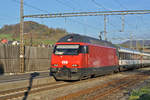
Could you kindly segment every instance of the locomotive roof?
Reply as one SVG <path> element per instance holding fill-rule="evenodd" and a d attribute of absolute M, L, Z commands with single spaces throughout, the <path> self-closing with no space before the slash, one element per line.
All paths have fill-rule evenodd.
<path fill-rule="evenodd" d="M 58 42 L 79 42 L 88 43 L 100 45 L 105 46 L 117 48 L 115 45 L 110 42 L 102 40 L 101 40 L 87 36 L 76 34 L 70 34 L 68 35 L 67 35 L 61 38 Z"/>

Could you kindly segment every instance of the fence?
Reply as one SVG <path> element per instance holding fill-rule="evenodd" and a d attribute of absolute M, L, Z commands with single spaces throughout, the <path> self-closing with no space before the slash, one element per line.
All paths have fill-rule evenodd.
<path fill-rule="evenodd" d="M 25 72 L 35 71 L 39 71 L 48 70 L 48 69 L 50 66 L 50 59 L 52 51 L 52 47 L 45 48 L 41 47 L 32 47 L 26 46 L 25 49 Z M 19 51 L 20 47 L 19 46 L 7 45 L 0 45 L 0 74 L 3 73 L 16 73 L 20 71 L 20 66 L 19 68 L 20 63 L 19 58 Z"/>

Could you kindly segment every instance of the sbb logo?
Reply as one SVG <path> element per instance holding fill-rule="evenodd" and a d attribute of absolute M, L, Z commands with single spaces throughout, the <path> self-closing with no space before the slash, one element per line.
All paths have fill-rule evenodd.
<path fill-rule="evenodd" d="M 62 61 L 62 64 L 68 64 L 68 61 Z"/>

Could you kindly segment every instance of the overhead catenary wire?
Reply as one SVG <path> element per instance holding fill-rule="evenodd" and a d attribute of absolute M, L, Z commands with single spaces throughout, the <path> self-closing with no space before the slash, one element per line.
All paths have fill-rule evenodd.
<path fill-rule="evenodd" d="M 34 6 L 31 5 L 24 1 L 24 5 L 31 8 L 36 10 L 39 11 L 47 13 L 49 13 L 49 11 L 45 10 L 43 10 Z M 61 4 L 74 10 L 76 9 L 71 6 L 67 4 L 62 2 L 63 1 L 57 0 L 56 1 Z M 21 3 L 17 0 L 11 0 L 13 1 L 19 4 Z M 90 25 L 92 27 L 95 29 L 95 26 Z M 84 24 L 85 25 L 90 26 L 88 24 Z M 80 24 L 82 23 L 83 25 L 83 23 L 81 21 Z M 78 23 L 79 23 L 79 21 L 77 21 Z M 98 28 L 97 27 L 97 29 L 98 29 Z"/>
<path fill-rule="evenodd" d="M 125 16 L 123 14 L 121 18 L 122 22 L 122 27 L 121 32 L 124 32 L 125 26 L 125 21 L 127 23 L 125 20 Z M 116 2 L 117 2 L 117 5 L 118 3 L 120 7 L 125 10 L 127 10 L 129 9 L 122 4 L 122 3 L 117 0 L 113 0 Z"/>
<path fill-rule="evenodd" d="M 113 0 L 118 4 L 119 4 L 122 9 L 125 10 L 130 10 L 125 6 L 118 0 Z M 126 22 L 126 24 L 131 25 L 132 24 L 130 24 L 125 20 L 125 16 L 123 14 L 121 19 L 123 20 L 122 23 Z M 125 26 L 122 26 L 122 30 L 123 28 Z M 125 24 L 121 24 L 124 25 L 125 25 Z"/>
<path fill-rule="evenodd" d="M 122 9 L 127 10 L 129 9 L 123 5 L 120 1 L 116 0 L 113 0 L 118 4 L 119 4 Z"/>
<path fill-rule="evenodd" d="M 106 8 L 101 4 L 95 1 L 96 0 L 91 0 L 94 4 L 101 8 L 105 9 L 106 10 L 111 10 L 113 9 Z"/>
<path fill-rule="evenodd" d="M 109 9 L 105 7 L 102 4 L 101 6 L 103 6 L 103 9 Z M 47 12 L 47 11 L 40 9 L 42 12 Z M 18 1 L 18 0 L 13 0 L 13 1 Z M 27 6 L 26 3 L 25 6 Z M 39 9 L 37 9 L 38 11 Z M 112 9 L 110 9 L 111 11 Z M 115 27 L 116 25 L 114 25 Z M 60 1 L 60 0 L 57 1 Z M 95 1 L 95 0 L 92 0 Z M 67 6 L 68 4 L 66 5 Z M 29 7 L 29 5 L 28 6 Z M 113 24 L 111 26 L 113 25 Z M 62 1 L 61 2 L 62 2 Z M 28 4 L 28 3 L 27 3 Z M 31 5 L 32 6 L 32 5 Z M 32 7 L 31 7 L 32 8 Z M 74 8 L 74 7 L 73 8 Z M 33 8 L 34 9 L 34 8 Z M 110 23 L 111 24 L 111 23 Z"/>
<path fill-rule="evenodd" d="M 92 29 L 101 29 L 97 27 L 86 23 L 83 23 L 83 22 L 71 19 L 67 19 L 68 20 L 73 21 L 71 22 L 75 22 L 79 24 L 85 25 Z M 66 18 L 65 20 L 66 21 Z"/>
<path fill-rule="evenodd" d="M 1 14 L 0 19 L 5 20 L 6 18 L 6 17 L 10 19 L 11 18 L 18 20 L 19 20 L 19 17 L 15 17 L 11 15 L 12 16 L 6 15 L 2 16 Z M 12 0 L 12 1 L 13 1 L 14 0 Z"/>
<path fill-rule="evenodd" d="M 81 7 L 80 3 L 75 1 L 76 0 L 66 0 L 69 2 L 74 5 L 79 6 L 76 8 L 80 11 L 84 10 L 79 8 L 80 7 Z"/>
<path fill-rule="evenodd" d="M 65 17 L 72 17 L 87 16 L 97 16 L 112 15 L 126 15 L 141 14 L 150 14 L 150 10 L 125 10 L 127 11 L 123 10 L 125 11 L 104 11 L 90 12 L 81 12 L 67 13 L 61 13 L 47 14 L 42 14 L 30 15 L 26 15 L 23 17 L 34 18 L 50 18 Z"/>
<path fill-rule="evenodd" d="M 24 1 L 24 5 L 33 9 L 43 12 L 50 13 L 48 11 L 40 9 L 36 7 L 31 5 Z M 59 0 L 55 0 L 58 2 L 70 8 L 74 9 L 76 9 L 72 7 L 67 5 L 61 1 Z M 20 4 L 21 3 L 17 0 L 11 0 L 13 1 Z M 82 24 L 84 23 L 77 21 L 75 21 L 81 24 L 82 23 Z M 85 24 L 84 25 L 90 26 L 86 24 Z M 95 28 L 95 27 L 91 25 L 91 26 Z M 19 19 L 19 18 L 18 17 L 18 19 Z M 97 29 L 98 29 L 98 28 L 97 27 Z"/>
<path fill-rule="evenodd" d="M 70 17 L 85 16 L 97 16 L 104 15 L 102 16 L 109 15 L 122 15 L 137 14 L 150 14 L 150 10 L 128 10 L 124 11 L 106 11 L 92 12 L 82 12 L 68 13 L 62 13 L 50 14 L 36 15 L 23 16 L 26 17 L 41 18 L 49 18 L 64 17 Z M 104 32 L 106 33 L 106 31 Z M 105 35 L 106 38 L 106 34 Z"/>
<path fill-rule="evenodd" d="M 106 10 L 113 11 L 113 9 L 104 7 L 103 5 L 99 3 L 94 0 L 91 0 L 93 3 L 99 7 L 100 7 Z M 127 23 L 125 20 L 123 20 L 123 17 L 120 17 L 120 19 L 125 22 L 122 22 L 122 23 L 126 22 Z M 121 4 L 118 0 L 119 5 L 125 7 L 123 8 L 127 8 L 122 5 Z M 122 26 L 122 30 L 123 28 L 122 33 L 124 31 L 124 27 L 123 29 L 124 26 Z M 116 25 L 110 24 L 114 26 Z M 124 16 L 123 14 L 122 16 Z M 123 25 L 125 24 L 121 24 Z"/>
<path fill-rule="evenodd" d="M 41 9 L 31 5 L 24 1 L 24 5 L 33 9 L 39 11 L 47 13 L 49 13 L 49 11 Z M 20 4 L 20 1 L 16 0 L 10 0 L 15 2 L 19 4 Z"/>
<path fill-rule="evenodd" d="M 99 7 L 103 8 L 105 10 L 114 11 L 112 9 L 104 7 L 103 5 L 99 3 L 94 0 L 91 0 L 93 3 Z M 116 27 L 117 26 L 111 23 L 109 23 L 112 27 Z"/>
<path fill-rule="evenodd" d="M 66 3 L 65 3 L 60 0 L 56 0 L 56 2 L 60 3 L 60 4 L 69 8 L 73 9 L 74 12 L 75 10 L 75 8 Z M 100 29 L 95 27 L 95 26 L 84 23 L 77 21 L 72 21 L 74 22 L 78 22 L 76 23 L 82 24 L 87 26 L 91 26 L 89 27 L 96 29 Z M 81 9 L 78 10 L 81 11 Z M 66 18 L 65 19 L 66 21 Z"/>
<path fill-rule="evenodd" d="M 60 0 L 54 0 L 64 6 L 68 7 L 72 9 L 73 9 L 74 12 L 75 8 L 71 6 L 66 3 L 65 3 Z"/>

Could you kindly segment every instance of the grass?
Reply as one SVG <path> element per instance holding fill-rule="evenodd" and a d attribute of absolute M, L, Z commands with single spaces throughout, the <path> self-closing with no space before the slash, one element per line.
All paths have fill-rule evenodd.
<path fill-rule="evenodd" d="M 138 90 L 133 90 L 129 99 L 130 100 L 150 100 L 150 83 L 149 85 L 142 88 Z"/>
<path fill-rule="evenodd" d="M 40 39 L 35 39 L 37 40 L 33 40 L 32 43 L 33 46 L 36 46 L 42 44 L 48 45 L 52 44 L 56 44 L 54 43 L 57 41 L 47 40 L 42 39 L 44 40 Z M 32 41 L 29 40 L 25 40 L 25 45 L 30 45 L 31 43 L 30 42 Z"/>
<path fill-rule="evenodd" d="M 32 44 L 35 45 L 43 44 L 47 45 L 51 44 L 55 44 L 56 40 L 55 39 L 51 40 L 53 39 L 48 39 L 44 38 L 46 39 L 33 39 Z M 19 37 L 15 38 L 14 39 L 12 34 L 0 34 L 0 40 L 5 38 L 5 39 L 9 40 L 13 41 L 11 40 L 15 40 L 19 41 L 21 39 Z M 25 45 L 30 45 L 30 38 L 26 39 L 24 39 Z"/>
<path fill-rule="evenodd" d="M 12 38 L 12 34 L 0 34 L 0 39 L 1 39 L 5 38 L 9 40 L 14 40 Z"/>

